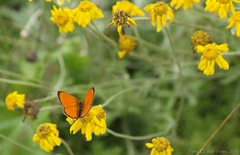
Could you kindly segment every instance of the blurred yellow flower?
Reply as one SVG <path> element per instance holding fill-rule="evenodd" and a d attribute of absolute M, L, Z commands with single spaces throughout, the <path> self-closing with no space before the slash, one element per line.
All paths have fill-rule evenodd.
<path fill-rule="evenodd" d="M 227 61 L 223 59 L 221 52 L 221 51 L 226 52 L 230 49 L 228 49 L 228 44 L 224 44 L 218 45 L 214 43 L 210 44 L 208 44 L 204 46 L 200 45 L 197 46 L 197 52 L 203 54 L 200 60 L 200 62 L 198 66 L 198 69 L 202 70 L 200 71 L 204 70 L 203 74 L 204 73 L 206 75 L 210 75 L 214 74 L 215 70 L 214 69 L 215 62 L 217 63 L 220 69 L 228 70 L 229 69 L 229 65 Z"/>
<path fill-rule="evenodd" d="M 118 54 L 119 58 L 120 58 L 122 59 L 125 55 L 126 53 L 130 54 L 130 51 L 134 50 L 136 46 L 137 43 L 135 41 L 132 36 L 128 36 L 126 35 L 122 37 L 120 37 L 118 43 L 119 41 L 119 48 L 123 51 L 118 52 Z"/>
<path fill-rule="evenodd" d="M 240 3 L 240 1 L 236 0 L 207 0 L 206 2 L 206 6 L 205 11 L 209 10 L 210 12 L 214 13 L 218 12 L 219 16 L 221 19 L 226 18 L 227 18 L 227 15 L 229 10 L 229 8 L 234 15 L 235 11 L 235 10 L 232 2 L 239 3 Z"/>
<path fill-rule="evenodd" d="M 47 0 L 45 1 L 51 2 L 53 0 Z M 30 0 L 28 1 L 32 1 L 34 0 Z"/>
<path fill-rule="evenodd" d="M 197 45 L 201 45 L 203 46 L 207 45 L 207 44 L 212 42 L 210 37 L 206 32 L 199 30 L 197 31 L 195 31 L 191 37 L 191 43 L 193 46 L 193 52 L 194 50 L 193 54 L 194 53 L 198 52 L 196 50 Z"/>
<path fill-rule="evenodd" d="M 65 1 L 66 0 L 60 0 L 61 5 L 63 5 Z M 67 0 L 69 4 L 71 1 L 71 0 Z"/>
<path fill-rule="evenodd" d="M 152 139 L 152 143 L 146 143 L 146 145 L 148 148 L 152 148 L 152 150 L 150 154 L 151 155 L 171 155 L 174 150 L 170 145 L 170 143 L 166 138 L 162 137 L 157 137 Z"/>
<path fill-rule="evenodd" d="M 177 5 L 175 7 L 176 11 L 178 9 L 183 5 L 183 9 L 186 10 L 189 8 L 187 7 L 192 7 L 193 5 L 193 3 L 198 3 L 201 1 L 199 0 L 171 0 L 170 4 L 173 8 L 174 5 Z"/>
<path fill-rule="evenodd" d="M 61 140 L 57 137 L 59 136 L 59 132 L 56 127 L 58 126 L 55 124 L 47 123 L 43 123 L 45 124 L 41 124 L 38 128 L 35 135 L 33 137 L 33 142 L 38 142 L 41 148 L 42 149 L 48 152 L 50 152 L 56 145 L 60 146 L 61 142 Z"/>
<path fill-rule="evenodd" d="M 106 114 L 104 110 L 101 106 L 102 105 L 97 105 L 99 106 L 94 106 L 84 118 L 76 120 L 68 117 L 66 120 L 72 125 L 70 128 L 70 133 L 74 134 L 81 129 L 81 133 L 84 134 L 86 134 L 86 140 L 89 141 L 92 139 L 92 133 L 94 133 L 96 135 L 104 134 L 106 131 Z"/>
<path fill-rule="evenodd" d="M 232 28 L 235 24 L 236 29 L 236 33 L 239 38 L 240 34 L 240 11 L 239 11 L 234 14 L 232 14 L 228 20 L 229 25 L 225 28 L 227 29 Z"/>
<path fill-rule="evenodd" d="M 51 21 L 56 24 L 59 28 L 59 33 L 66 33 L 71 31 L 72 32 L 75 28 L 74 23 L 72 19 L 73 18 L 73 14 L 71 13 L 70 9 L 66 7 L 66 9 L 65 7 L 63 11 L 61 8 L 57 9 L 55 5 L 53 5 L 53 9 L 55 10 L 51 10 L 52 16 L 54 16 L 50 18 Z"/>
<path fill-rule="evenodd" d="M 24 105 L 25 101 L 24 103 L 25 98 L 25 94 L 19 94 L 17 93 L 19 92 L 15 91 L 12 93 L 8 94 L 8 95 L 5 100 L 5 102 L 7 106 L 8 109 L 11 110 L 15 110 L 14 106 L 16 106 L 16 105 L 22 108 L 24 108 Z"/>
<path fill-rule="evenodd" d="M 82 2 L 78 5 L 78 7 L 72 10 L 72 12 L 74 16 L 74 22 L 75 22 L 79 25 L 83 27 L 85 27 L 92 21 L 97 18 L 104 18 L 104 15 L 103 15 L 101 10 L 99 8 L 98 9 L 96 5 L 89 1 L 85 0 L 84 1 L 80 1 Z"/>
<path fill-rule="evenodd" d="M 116 13 L 118 10 L 122 10 L 126 12 L 131 16 L 136 16 L 136 14 L 138 14 L 142 16 L 144 16 L 144 12 L 136 6 L 130 2 L 128 1 L 123 1 L 119 2 L 119 0 L 112 8 L 113 11 L 112 14 Z"/>
<path fill-rule="evenodd" d="M 167 15 L 170 19 L 169 23 L 171 23 L 174 17 L 174 15 L 172 9 L 166 4 L 164 3 L 166 2 L 161 1 L 156 3 L 155 4 L 151 4 L 147 5 L 144 9 L 145 11 L 149 12 L 149 14 L 152 19 L 152 25 L 155 26 L 156 24 L 156 16 L 157 18 L 157 32 L 160 32 L 161 30 L 161 21 L 163 25 L 165 28 L 167 21 Z"/>
<path fill-rule="evenodd" d="M 134 20 L 132 20 L 130 15 L 126 12 L 122 10 L 118 10 L 117 12 L 113 14 L 113 17 L 110 22 L 107 26 L 106 28 L 107 28 L 114 24 L 117 28 L 117 30 L 119 34 L 120 37 L 122 37 L 126 34 L 125 33 L 123 26 L 126 24 L 127 24 L 129 28 L 130 26 L 130 24 L 135 25 L 137 25 Z"/>

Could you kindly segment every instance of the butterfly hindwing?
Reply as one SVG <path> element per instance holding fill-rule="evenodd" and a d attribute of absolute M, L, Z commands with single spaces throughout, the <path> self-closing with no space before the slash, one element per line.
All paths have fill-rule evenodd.
<path fill-rule="evenodd" d="M 75 119 L 79 118 L 77 117 L 79 109 L 78 104 L 79 104 L 79 100 L 75 97 L 69 94 L 62 91 L 58 91 L 58 98 L 60 102 L 64 108 L 64 114 L 69 117 Z"/>
<path fill-rule="evenodd" d="M 95 89 L 93 86 L 85 96 L 83 102 L 84 103 L 82 112 L 81 117 L 82 119 L 85 115 L 86 117 L 86 114 L 90 111 L 92 102 L 94 98 L 95 93 Z"/>

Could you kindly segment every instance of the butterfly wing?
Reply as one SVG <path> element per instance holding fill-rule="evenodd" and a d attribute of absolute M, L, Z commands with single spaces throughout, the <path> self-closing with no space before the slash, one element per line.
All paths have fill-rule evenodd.
<path fill-rule="evenodd" d="M 78 119 L 78 114 L 79 110 L 78 103 L 79 105 L 79 100 L 75 97 L 69 94 L 62 91 L 58 91 L 58 98 L 60 102 L 64 108 L 64 110 L 63 111 L 66 116 L 71 118 L 74 119 Z"/>
<path fill-rule="evenodd" d="M 90 111 L 92 102 L 94 98 L 95 93 L 95 89 L 93 86 L 85 96 L 83 102 L 84 104 L 81 116 L 81 118 L 85 117 L 89 111 Z"/>

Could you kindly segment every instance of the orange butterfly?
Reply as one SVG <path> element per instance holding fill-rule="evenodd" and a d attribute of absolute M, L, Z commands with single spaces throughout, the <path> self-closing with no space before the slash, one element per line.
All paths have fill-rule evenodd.
<path fill-rule="evenodd" d="M 93 86 L 85 96 L 84 99 L 79 101 L 77 98 L 69 94 L 62 91 L 58 91 L 58 97 L 59 101 L 62 105 L 64 108 L 64 110 L 63 111 L 66 116 L 71 118 L 74 119 L 79 119 L 83 118 L 87 115 L 91 108 L 91 106 L 95 93 L 95 89 Z"/>

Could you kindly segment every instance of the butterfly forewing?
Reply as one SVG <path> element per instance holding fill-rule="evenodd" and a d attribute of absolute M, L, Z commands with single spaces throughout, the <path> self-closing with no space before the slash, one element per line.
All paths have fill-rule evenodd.
<path fill-rule="evenodd" d="M 77 118 L 78 113 L 79 109 L 78 106 L 79 100 L 73 96 L 69 94 L 62 91 L 58 91 L 58 98 L 60 102 L 64 108 L 64 114 L 69 117 L 72 118 L 78 119 Z"/>
<path fill-rule="evenodd" d="M 90 111 L 92 102 L 95 94 L 95 88 L 93 88 L 95 87 L 91 88 L 84 98 L 83 102 L 84 104 L 81 116 L 82 119 L 85 115 L 86 117 L 86 114 Z"/>

